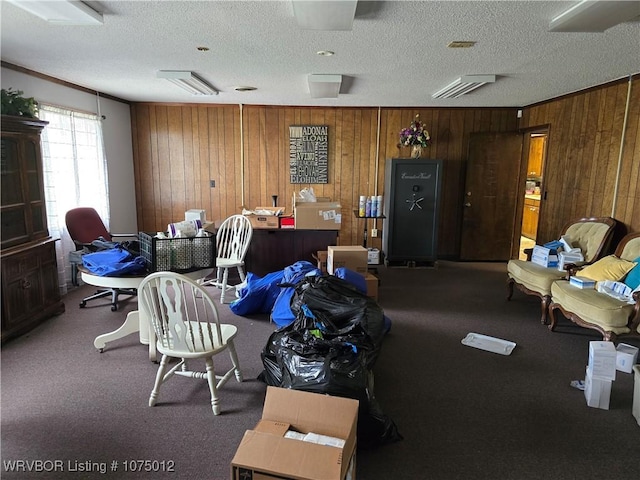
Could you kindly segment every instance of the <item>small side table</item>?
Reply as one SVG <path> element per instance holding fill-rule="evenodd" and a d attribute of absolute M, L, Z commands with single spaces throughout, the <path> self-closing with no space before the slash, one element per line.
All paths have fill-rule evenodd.
<path fill-rule="evenodd" d="M 384 215 L 378 216 L 367 216 L 363 217 L 359 216 L 359 212 L 358 210 L 354 210 L 354 214 L 356 218 L 360 220 L 364 220 L 363 246 L 365 248 L 367 248 L 368 220 L 373 219 L 377 220 L 381 220 L 381 221 L 386 218 Z"/>

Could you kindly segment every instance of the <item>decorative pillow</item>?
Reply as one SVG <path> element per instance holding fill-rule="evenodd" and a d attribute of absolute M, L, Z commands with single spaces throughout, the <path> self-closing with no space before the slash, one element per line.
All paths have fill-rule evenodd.
<path fill-rule="evenodd" d="M 636 263 L 624 260 L 613 255 L 604 257 L 579 271 L 579 275 L 589 278 L 596 281 L 610 280 L 615 281 L 619 281 L 625 277 L 625 275 L 635 267 Z"/>
<path fill-rule="evenodd" d="M 637 264 L 628 274 L 625 279 L 624 283 L 633 290 L 634 290 L 640 286 L 640 256 L 634 260 Z"/>

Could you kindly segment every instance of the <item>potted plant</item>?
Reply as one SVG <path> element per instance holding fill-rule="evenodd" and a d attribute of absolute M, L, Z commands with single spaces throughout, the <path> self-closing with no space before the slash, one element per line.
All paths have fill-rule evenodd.
<path fill-rule="evenodd" d="M 1 89 L 1 111 L 2 115 L 21 116 L 31 118 L 37 118 L 37 101 L 32 97 L 23 97 L 23 91 L 19 90 L 15 91 L 10 88 L 6 89 Z"/>

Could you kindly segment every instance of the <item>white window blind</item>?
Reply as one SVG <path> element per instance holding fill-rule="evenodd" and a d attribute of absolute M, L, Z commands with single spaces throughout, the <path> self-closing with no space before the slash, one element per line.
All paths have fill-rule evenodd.
<path fill-rule="evenodd" d="M 76 249 L 68 234 L 65 223 L 65 215 L 68 210 L 77 207 L 94 207 L 109 229 L 109 204 L 106 159 L 104 152 L 101 122 L 99 116 L 43 104 L 39 104 L 39 118 L 49 122 L 42 134 L 43 163 L 45 194 L 50 235 L 61 239 L 57 244 L 59 278 L 63 295 L 71 283 L 71 270 L 67 253 Z"/>

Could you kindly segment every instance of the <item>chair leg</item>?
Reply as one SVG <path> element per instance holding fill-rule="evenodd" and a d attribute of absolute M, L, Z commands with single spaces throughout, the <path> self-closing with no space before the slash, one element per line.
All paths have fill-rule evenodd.
<path fill-rule="evenodd" d="M 88 297 L 86 297 L 82 300 L 80 304 L 79 303 L 80 308 L 85 308 L 86 305 L 88 301 L 104 297 L 110 295 L 111 295 L 111 290 L 97 290 L 96 293 Z"/>
<path fill-rule="evenodd" d="M 158 395 L 160 387 L 163 381 L 169 357 L 167 355 L 163 355 L 157 372 L 155 381 L 154 386 L 149 399 L 149 407 L 155 406 Z"/>
<path fill-rule="evenodd" d="M 220 410 L 219 399 L 217 395 L 216 379 L 214 369 L 213 359 L 210 357 L 205 359 L 206 365 L 207 380 L 211 396 L 211 404 L 214 415 L 220 415 Z"/>
<path fill-rule="evenodd" d="M 555 331 L 557 321 L 555 315 L 555 303 L 551 302 L 548 308 L 548 313 L 549 321 L 548 328 L 551 332 Z"/>
<path fill-rule="evenodd" d="M 514 281 L 510 276 L 507 282 L 507 288 L 508 292 L 507 297 L 507 301 L 510 301 L 513 295 L 514 287 Z"/>
<path fill-rule="evenodd" d="M 233 341 L 229 340 L 227 343 L 227 348 L 228 348 L 231 360 L 234 367 L 234 371 L 237 382 L 242 382 L 243 378 L 242 373 L 240 369 L 240 365 L 238 360 L 237 355 Z"/>
<path fill-rule="evenodd" d="M 220 303 L 223 304 L 225 303 L 225 296 L 227 288 L 228 274 L 228 268 L 224 268 L 222 277 L 221 290 Z"/>
<path fill-rule="evenodd" d="M 246 276 L 243 267 L 239 265 L 237 268 L 240 279 L 240 283 L 244 282 L 246 280 Z"/>
<path fill-rule="evenodd" d="M 547 295 L 546 295 L 542 297 L 541 306 L 541 324 L 546 325 L 548 324 L 548 319 L 547 315 L 549 310 L 549 306 L 551 301 L 551 297 Z"/>

